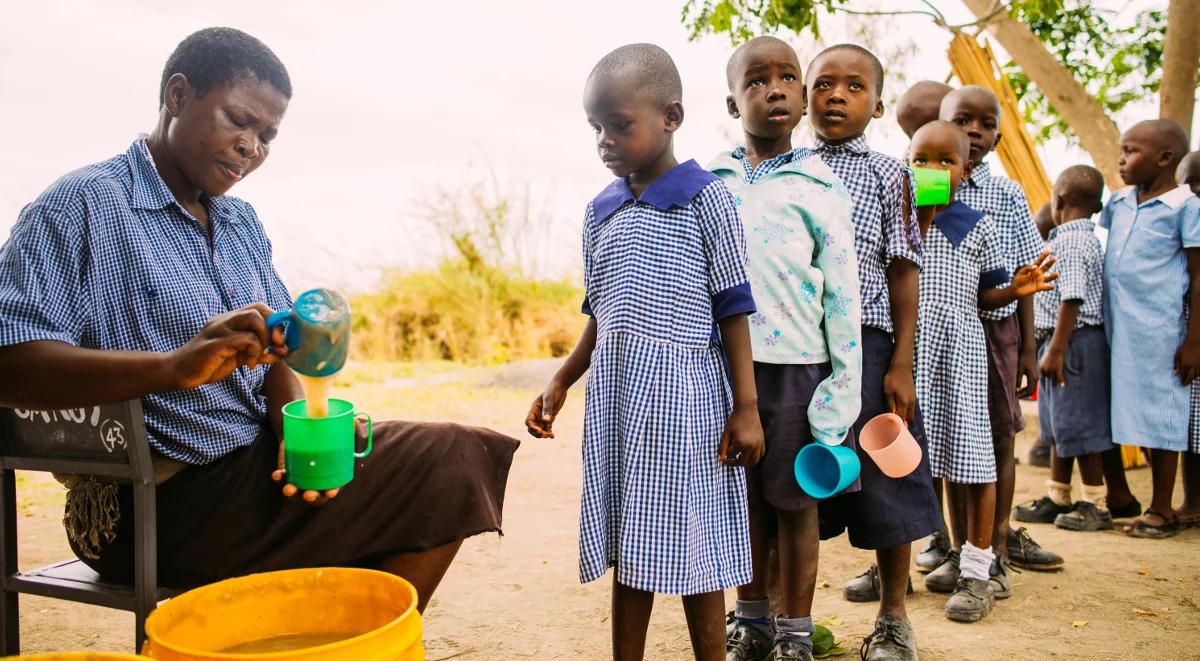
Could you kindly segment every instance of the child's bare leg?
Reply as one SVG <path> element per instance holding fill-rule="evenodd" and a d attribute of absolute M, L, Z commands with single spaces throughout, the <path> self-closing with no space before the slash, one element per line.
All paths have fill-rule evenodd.
<path fill-rule="evenodd" d="M 932 478 L 933 486 L 937 499 L 940 513 L 942 517 L 942 530 L 947 531 L 948 533 L 947 520 L 945 514 L 946 504 L 944 495 L 943 478 Z"/>
<path fill-rule="evenodd" d="M 1103 462 L 1101 454 L 1089 454 L 1078 457 L 1078 462 L 1081 478 L 1083 485 L 1092 487 L 1103 486 L 1104 482 Z"/>
<path fill-rule="evenodd" d="M 890 615 L 905 621 L 908 620 L 906 609 L 906 593 L 909 583 L 909 575 L 911 551 L 911 544 L 903 544 L 894 548 L 876 550 L 877 565 L 879 571 L 881 599 L 877 616 Z"/>
<path fill-rule="evenodd" d="M 967 522 L 967 537 L 971 544 L 983 550 L 992 546 L 997 493 L 997 486 L 995 482 L 979 484 L 972 484 L 965 486 L 968 493 Z M 1001 544 L 1007 546 L 1002 538 Z"/>
<path fill-rule="evenodd" d="M 1170 518 L 1174 513 L 1172 502 L 1173 493 L 1178 467 L 1179 452 L 1166 450 L 1152 449 L 1151 454 L 1152 479 L 1153 483 L 1153 494 L 1150 507 L 1164 517 Z"/>
<path fill-rule="evenodd" d="M 950 528 L 953 548 L 961 548 L 968 536 L 968 493 L 965 486 L 948 481 L 944 481 L 947 510 L 950 520 Z"/>
<path fill-rule="evenodd" d="M 778 543 L 781 578 L 784 590 L 783 615 L 789 618 L 801 618 L 810 617 L 816 584 L 819 554 L 818 508 L 814 505 L 799 511 L 777 511 L 779 526 L 779 539 Z"/>
<path fill-rule="evenodd" d="M 1009 519 L 1014 499 L 1016 475 L 1015 471 L 1014 436 L 994 438 L 994 446 L 997 475 L 995 486 L 995 500 L 993 504 L 994 525 L 991 545 L 995 553 L 1007 557 L 1007 535 L 1009 527 Z"/>
<path fill-rule="evenodd" d="M 1179 514 L 1192 516 L 1200 514 L 1200 454 L 1187 452 L 1183 456 L 1183 463 L 1184 501 L 1182 507 L 1178 510 Z"/>
<path fill-rule="evenodd" d="M 694 655 L 696 661 L 723 661 L 725 657 L 724 596 L 722 591 L 717 591 L 683 596 L 682 601 Z M 643 623 L 641 630 L 642 636 L 637 657 L 627 657 L 640 659 L 644 644 L 647 623 Z"/>
<path fill-rule="evenodd" d="M 769 517 L 773 516 L 775 510 L 766 501 L 759 490 L 751 489 L 748 495 L 749 533 L 751 545 L 752 577 L 749 582 L 737 588 L 737 599 L 744 601 L 760 601 L 768 598 L 767 583 L 767 569 L 771 538 Z"/>
<path fill-rule="evenodd" d="M 1129 505 L 1136 500 L 1129 487 L 1126 477 L 1123 458 L 1120 447 L 1115 447 L 1102 454 L 1102 464 L 1107 492 L 1107 501 L 1110 508 L 1119 508 Z"/>
<path fill-rule="evenodd" d="M 613 578 L 612 605 L 612 640 L 614 661 L 641 661 L 644 657 L 645 643 L 649 619 L 653 608 L 654 593 L 636 589 L 619 583 L 614 569 Z"/>
<path fill-rule="evenodd" d="M 1059 456 L 1055 447 L 1051 444 L 1050 453 L 1050 465 L 1051 481 L 1069 485 L 1072 480 L 1072 475 L 1074 464 L 1074 458 L 1070 457 L 1063 457 Z"/>

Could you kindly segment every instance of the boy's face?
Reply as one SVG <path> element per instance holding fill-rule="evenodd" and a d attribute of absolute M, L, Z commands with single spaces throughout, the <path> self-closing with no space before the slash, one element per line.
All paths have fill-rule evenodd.
<path fill-rule="evenodd" d="M 1000 139 L 998 102 L 995 96 L 982 90 L 961 89 L 951 93 L 944 99 L 941 109 L 940 118 L 958 125 L 966 132 L 970 143 L 970 158 L 973 163 L 981 163 L 983 158 L 994 149 Z"/>
<path fill-rule="evenodd" d="M 243 77 L 231 83 L 215 86 L 202 96 L 196 96 L 195 91 L 181 74 L 168 81 L 164 96 L 164 104 L 172 119 L 166 135 L 166 143 L 172 160 L 191 187 L 211 196 L 222 195 L 264 163 L 288 104 L 288 99 L 272 86 L 253 77 Z"/>
<path fill-rule="evenodd" d="M 844 142 L 861 136 L 872 118 L 882 117 L 883 105 L 879 95 L 872 62 L 863 54 L 845 48 L 827 52 L 811 65 L 808 86 L 808 99 L 811 105 L 811 122 L 815 132 L 821 139 L 831 143 Z"/>
<path fill-rule="evenodd" d="M 615 176 L 623 178 L 645 169 L 661 156 L 670 143 L 671 135 L 682 124 L 683 108 L 679 102 L 672 102 L 664 108 L 654 101 L 651 94 L 638 92 L 640 82 L 635 75 L 618 73 L 602 79 L 589 81 L 584 93 L 584 106 L 587 119 L 595 134 L 598 153 L 603 163 Z"/>
<path fill-rule="evenodd" d="M 1177 183 L 1188 186 L 1194 195 L 1200 196 L 1200 152 L 1192 152 L 1186 156 L 1179 166 L 1177 172 Z"/>
<path fill-rule="evenodd" d="M 1165 167 L 1169 167 L 1171 159 L 1169 151 L 1165 150 L 1153 128 L 1147 125 L 1137 125 L 1123 133 L 1120 140 L 1120 154 L 1118 162 L 1119 172 L 1122 179 L 1127 185 L 1139 185 L 1153 181 Z"/>
<path fill-rule="evenodd" d="M 909 164 L 916 167 L 950 171 L 951 200 L 953 199 L 962 180 L 970 174 L 973 164 L 969 159 L 967 151 L 964 147 L 961 133 L 952 127 L 940 124 L 926 124 L 915 133 L 909 151 Z"/>
<path fill-rule="evenodd" d="M 727 99 L 728 113 L 735 118 L 740 118 L 745 132 L 757 138 L 776 139 L 789 136 L 806 112 L 807 100 L 800 67 L 794 51 L 784 44 L 768 43 L 743 54 L 737 74 L 733 81 L 734 89 Z"/>

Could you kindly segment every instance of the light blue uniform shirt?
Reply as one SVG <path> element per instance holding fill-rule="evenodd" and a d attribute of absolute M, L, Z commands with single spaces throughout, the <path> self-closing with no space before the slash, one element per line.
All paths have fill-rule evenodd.
<path fill-rule="evenodd" d="M 1186 332 L 1184 306 L 1189 280 L 1185 249 L 1200 248 L 1200 201 L 1186 186 L 1179 187 L 1138 205 L 1136 188 L 1132 187 L 1115 192 L 1101 214 L 1100 225 L 1109 230 L 1104 272 L 1104 315 L 1111 351 L 1113 441 L 1163 450 L 1181 451 L 1187 449 L 1190 389 L 1181 385 L 1174 371 L 1174 358 Z"/>
<path fill-rule="evenodd" d="M 178 203 L 154 166 L 143 139 L 137 139 L 124 154 L 65 175 L 23 209 L 8 241 L 0 249 L 0 347 L 47 339 L 93 349 L 168 352 L 185 344 L 214 316 L 260 301 L 275 309 L 291 307 L 290 298 L 272 264 L 270 244 L 251 205 L 232 196 L 201 197 L 209 210 L 211 234 Z M 239 368 L 223 381 L 190 389 L 149 394 L 142 400 L 150 446 L 166 456 L 186 463 L 205 464 L 254 441 L 266 423 L 266 403 L 262 390 L 267 367 Z"/>

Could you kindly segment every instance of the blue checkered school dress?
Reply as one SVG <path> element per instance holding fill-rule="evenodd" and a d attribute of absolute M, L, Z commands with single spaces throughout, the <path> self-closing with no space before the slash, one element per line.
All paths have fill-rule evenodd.
<path fill-rule="evenodd" d="M 725 466 L 717 461 L 720 438 L 731 409 L 731 397 L 714 320 L 754 311 L 746 272 L 744 234 L 730 193 L 718 178 L 689 160 L 655 180 L 636 201 L 624 180 L 613 181 L 588 207 L 583 229 L 586 298 L 583 310 L 596 318 L 597 336 L 588 376 L 583 437 L 583 481 L 580 530 L 580 576 L 583 583 L 597 579 L 614 565 L 619 583 L 641 590 L 687 595 L 734 587 L 750 580 L 751 571 L 744 469 Z"/>
<path fill-rule="evenodd" d="M 916 389 L 923 411 L 932 475 L 962 484 L 995 482 L 996 474 L 991 427 L 988 411 L 987 351 L 978 301 L 979 291 L 1008 283 L 1008 277 L 996 228 L 989 217 L 956 201 L 936 216 L 924 239 L 923 267 L 919 278 L 919 308 L 916 354 Z"/>

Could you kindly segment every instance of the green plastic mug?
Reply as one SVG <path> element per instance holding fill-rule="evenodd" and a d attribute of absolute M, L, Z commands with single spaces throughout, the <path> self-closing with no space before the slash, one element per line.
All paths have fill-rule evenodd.
<path fill-rule="evenodd" d="M 916 185 L 916 205 L 919 207 L 945 205 L 950 202 L 950 171 L 928 168 L 912 167 L 911 169 Z"/>
<path fill-rule="evenodd" d="M 296 400 L 283 407 L 285 467 L 287 482 L 303 490 L 326 490 L 342 487 L 353 479 L 355 460 L 368 456 L 372 449 L 373 422 L 368 414 L 355 412 L 352 402 L 330 397 L 328 416 L 321 418 L 308 417 L 306 400 Z M 366 420 L 366 449 L 361 453 L 355 451 L 355 420 L 361 416 Z"/>

